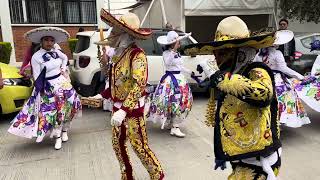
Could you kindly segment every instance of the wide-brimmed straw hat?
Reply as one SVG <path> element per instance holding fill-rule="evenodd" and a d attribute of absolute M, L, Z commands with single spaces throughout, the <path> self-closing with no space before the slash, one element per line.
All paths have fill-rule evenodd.
<path fill-rule="evenodd" d="M 55 43 L 57 43 L 66 42 L 70 36 L 68 32 L 63 29 L 56 27 L 38 27 L 40 28 L 33 29 L 25 33 L 24 36 L 26 38 L 32 42 L 36 43 L 40 43 L 42 38 L 48 36 L 52 37 L 55 39 Z"/>
<path fill-rule="evenodd" d="M 138 39 L 146 39 L 150 38 L 152 34 L 152 30 L 147 28 L 140 28 L 140 21 L 137 15 L 133 13 L 127 13 L 123 15 L 118 19 L 116 18 L 107 11 L 105 9 L 101 9 L 100 14 L 101 19 L 110 26 L 113 27 L 117 28 L 125 32 Z"/>
<path fill-rule="evenodd" d="M 214 50 L 230 48 L 252 47 L 258 49 L 266 47 L 273 46 L 275 39 L 275 32 L 262 32 L 258 34 L 251 35 L 249 30 L 246 24 L 243 20 L 236 16 L 231 16 L 222 20 L 218 25 L 215 35 L 214 41 L 207 42 L 201 43 L 193 44 L 186 46 L 184 52 L 188 55 L 195 55 L 199 54 L 208 55 L 213 54 Z"/>
<path fill-rule="evenodd" d="M 175 31 L 170 31 L 166 34 L 168 35 L 160 36 L 157 38 L 157 42 L 162 45 L 168 45 L 176 43 L 176 42 L 188 37 L 192 34 L 190 33 L 188 33 L 182 36 L 179 36 L 177 32 Z"/>

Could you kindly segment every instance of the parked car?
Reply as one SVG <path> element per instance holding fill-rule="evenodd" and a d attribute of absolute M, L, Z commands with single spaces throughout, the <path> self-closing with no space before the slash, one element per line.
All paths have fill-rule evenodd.
<path fill-rule="evenodd" d="M 33 84 L 31 80 L 20 75 L 19 72 L 18 68 L 8 65 L 9 64 L 0 63 L 0 68 L 2 73 L 2 77 L 3 83 L 4 85 L 2 89 L 0 89 L 0 114 L 7 114 L 11 113 L 16 112 L 22 109 L 24 102 L 28 99 L 31 94 L 33 88 Z"/>
<path fill-rule="evenodd" d="M 295 60 L 289 63 L 288 62 L 288 66 L 300 73 L 304 74 L 311 71 L 314 62 L 317 56 L 320 52 L 320 51 L 314 51 L 310 52 L 311 48 L 310 42 L 311 43 L 315 40 L 320 40 L 320 33 L 309 33 L 307 34 L 300 34 L 295 36 L 295 43 L 296 49 L 295 56 Z"/>
<path fill-rule="evenodd" d="M 76 49 L 73 55 L 73 60 L 71 60 L 70 68 L 71 78 L 74 86 L 77 90 L 80 95 L 84 96 L 92 96 L 98 93 L 105 87 L 104 80 L 101 75 L 101 70 L 99 62 L 97 58 L 97 46 L 93 43 L 99 41 L 100 36 L 98 31 L 87 31 L 85 32 L 81 32 L 77 34 L 79 39 L 76 46 Z M 162 57 L 162 47 L 157 42 L 157 38 L 162 35 L 166 35 L 169 30 L 163 29 L 153 29 L 153 34 L 151 39 L 136 42 L 146 53 L 148 61 L 148 80 L 149 84 L 153 85 L 157 85 L 165 71 L 164 63 Z M 198 43 L 195 39 L 191 37 L 181 40 L 181 45 L 180 52 L 184 61 L 185 67 L 197 73 L 196 68 L 200 62 L 209 58 L 214 58 L 214 55 L 200 55 L 193 57 L 185 56 L 183 50 L 182 52 L 183 47 L 192 43 Z M 196 82 L 189 76 L 187 76 L 189 84 L 193 87 L 197 87 Z M 105 32 L 105 38 L 110 34 L 110 30 Z M 205 91 L 205 89 L 197 88 L 192 88 L 195 90 Z M 177 30 L 177 34 L 184 35 L 185 33 Z"/>

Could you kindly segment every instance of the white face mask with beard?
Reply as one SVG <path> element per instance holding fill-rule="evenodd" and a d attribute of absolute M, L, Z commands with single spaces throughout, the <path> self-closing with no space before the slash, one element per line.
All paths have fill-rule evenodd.
<path fill-rule="evenodd" d="M 239 48 L 238 52 L 236 65 L 234 70 L 233 73 L 238 73 L 241 69 L 242 68 L 247 65 L 251 63 L 254 59 L 256 54 L 256 49 L 249 47 L 245 47 L 243 48 Z"/>
<path fill-rule="evenodd" d="M 117 56 L 121 55 L 126 48 L 130 45 L 135 42 L 135 41 L 134 37 L 133 37 L 126 33 L 124 33 L 120 35 L 116 43 L 115 51 L 115 55 Z"/>

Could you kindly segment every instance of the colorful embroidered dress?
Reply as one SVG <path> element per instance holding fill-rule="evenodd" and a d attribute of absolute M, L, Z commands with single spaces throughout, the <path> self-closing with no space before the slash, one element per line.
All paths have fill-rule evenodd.
<path fill-rule="evenodd" d="M 257 54 L 254 61 L 259 62 L 263 62 L 269 66 L 273 70 L 275 79 L 276 93 L 277 93 L 278 105 L 280 116 L 280 122 L 288 127 L 292 127 L 297 128 L 310 123 L 310 120 L 307 115 L 301 101 L 292 85 L 291 80 L 287 76 L 293 77 L 297 79 L 303 79 L 303 76 L 288 67 L 283 56 L 281 52 L 277 50 L 273 47 L 270 47 L 265 49 L 267 51 L 263 56 L 262 52 Z"/>
<path fill-rule="evenodd" d="M 311 73 L 309 76 L 305 77 L 305 79 L 301 81 L 297 81 L 297 80 L 293 82 L 298 95 L 306 104 L 314 110 L 318 112 L 320 112 L 320 64 L 320 55 L 318 55 L 313 65 Z"/>
<path fill-rule="evenodd" d="M 174 52 L 169 50 L 163 52 L 163 58 L 165 65 L 166 69 L 166 73 L 161 79 L 152 97 L 150 108 L 149 116 L 148 120 L 155 122 L 159 122 L 162 124 L 161 128 L 164 128 L 164 125 L 174 118 L 175 118 L 175 123 L 180 123 L 184 121 L 191 110 L 193 99 L 191 90 L 186 79 L 182 73 L 183 72 L 191 74 L 191 71 L 183 67 L 183 61 L 179 53 Z"/>
<path fill-rule="evenodd" d="M 22 109 L 14 119 L 13 122 L 8 131 L 9 132 L 15 135 L 27 138 L 37 137 L 37 142 L 39 138 L 41 141 L 45 135 L 52 130 L 52 132 L 61 134 L 62 129 L 69 128 L 71 122 L 77 115 L 81 115 L 81 102 L 76 92 L 66 77 L 60 73 L 66 71 L 67 60 L 67 56 L 58 50 L 47 51 L 42 48 L 33 55 L 31 62 L 33 71 L 33 76 L 35 80 L 34 84 L 34 88 L 31 96 L 25 104 Z"/>

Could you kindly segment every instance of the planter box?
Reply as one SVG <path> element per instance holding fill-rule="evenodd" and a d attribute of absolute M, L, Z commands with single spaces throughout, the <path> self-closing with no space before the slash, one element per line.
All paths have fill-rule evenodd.
<path fill-rule="evenodd" d="M 97 99 L 85 97 L 82 97 L 81 100 L 82 105 L 85 105 L 91 107 L 98 108 L 102 107 L 102 99 Z"/>

